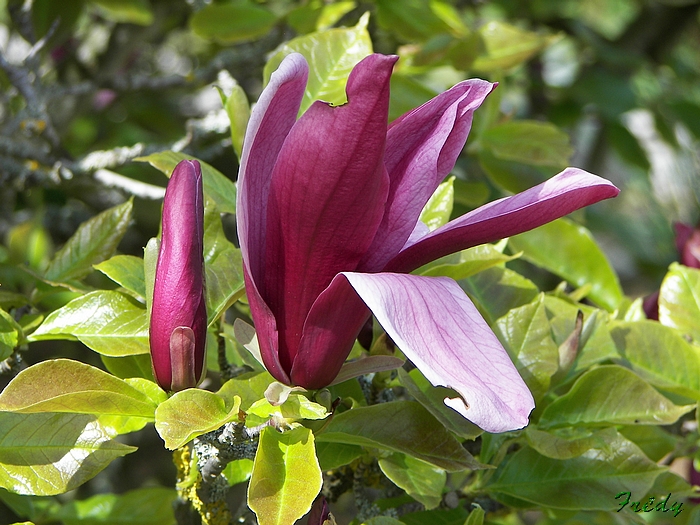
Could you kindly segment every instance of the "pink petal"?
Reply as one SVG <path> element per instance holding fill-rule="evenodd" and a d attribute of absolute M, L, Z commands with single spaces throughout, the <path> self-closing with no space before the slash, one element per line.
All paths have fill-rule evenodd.
<path fill-rule="evenodd" d="M 267 229 L 264 285 L 254 276 L 260 293 L 277 319 L 280 360 L 285 369 L 294 361 L 306 316 L 316 298 L 328 286 L 335 275 L 344 270 L 354 270 L 371 243 L 383 215 L 388 183 L 388 178 L 382 162 L 385 144 L 389 97 L 389 81 L 396 57 L 370 55 L 358 64 L 349 77 L 347 87 L 348 103 L 337 108 L 321 102 L 314 103 L 292 128 L 279 154 L 274 168 L 267 207 Z"/>
<path fill-rule="evenodd" d="M 385 163 L 391 182 L 385 215 L 367 257 L 360 265 L 359 270 L 374 271 L 382 269 L 388 261 L 398 253 L 406 242 L 424 206 L 440 183 L 452 169 L 466 141 L 471 127 L 474 110 L 478 108 L 496 85 L 478 79 L 462 82 L 393 122 L 387 133 Z"/>
<path fill-rule="evenodd" d="M 614 197 L 620 192 L 613 184 L 606 180 L 576 168 L 569 168 L 545 182 L 519 194 L 492 202 L 460 217 L 435 230 L 409 246 L 387 264 L 386 271 L 399 272 L 409 272 L 435 259 L 467 248 L 501 239 L 527 231 L 552 221 L 581 208 L 605 199 Z"/>
<path fill-rule="evenodd" d="M 264 272 L 265 257 L 264 253 L 268 197 L 273 167 L 283 143 L 295 122 L 307 82 L 308 66 L 304 57 L 296 52 L 287 56 L 273 74 L 252 111 L 245 135 L 237 184 L 237 220 L 238 234 L 243 260 L 256 282 Z"/>
<path fill-rule="evenodd" d="M 350 352 L 360 330 L 370 316 L 369 310 L 348 282 L 342 275 L 338 275 L 316 300 L 309 313 L 303 329 L 303 334 L 291 373 L 291 378 L 294 384 L 310 389 L 322 388 L 333 382 Z"/>
<path fill-rule="evenodd" d="M 372 311 L 381 325 L 404 353 L 421 371 L 433 385 L 449 387 L 457 391 L 461 397 L 444 399 L 446 404 L 483 429 L 489 432 L 502 432 L 522 428 L 528 424 L 528 417 L 534 406 L 534 399 L 501 344 L 472 303 L 457 284 L 450 279 L 386 273 L 364 274 L 347 272 L 343 274 Z"/>

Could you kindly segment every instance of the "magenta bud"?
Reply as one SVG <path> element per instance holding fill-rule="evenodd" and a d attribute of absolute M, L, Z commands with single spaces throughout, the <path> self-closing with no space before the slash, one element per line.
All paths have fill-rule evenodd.
<path fill-rule="evenodd" d="M 678 251 L 681 264 L 693 268 L 700 268 L 700 224 L 694 228 L 692 226 L 681 223 L 675 223 L 674 227 L 676 235 L 675 237 L 676 245 Z"/>
<path fill-rule="evenodd" d="M 196 386 L 203 377 L 206 342 L 207 318 L 205 299 L 203 249 L 203 219 L 204 211 L 201 167 L 198 162 L 185 160 L 176 165 L 167 187 L 163 207 L 161 244 L 156 268 L 149 334 L 153 371 L 157 382 L 164 390 L 177 391 Z"/>

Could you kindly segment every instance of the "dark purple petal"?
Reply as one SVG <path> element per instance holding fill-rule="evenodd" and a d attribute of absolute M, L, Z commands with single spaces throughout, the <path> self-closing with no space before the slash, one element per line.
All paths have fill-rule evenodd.
<path fill-rule="evenodd" d="M 534 406 L 533 397 L 501 344 L 472 303 L 455 281 L 448 278 L 437 278 L 385 273 L 365 274 L 347 272 L 343 274 L 368 306 L 387 333 L 402 351 L 421 371 L 433 385 L 450 387 L 462 397 L 444 399 L 446 404 L 483 429 L 489 432 L 502 432 L 522 428 L 528 424 L 528 417 Z"/>
<path fill-rule="evenodd" d="M 357 335 L 370 316 L 369 310 L 345 278 L 338 274 L 326 290 L 321 293 L 310 310 L 303 329 L 303 334 L 291 373 L 292 383 L 310 389 L 322 388 L 329 385 L 336 377 L 352 348 Z"/>
<path fill-rule="evenodd" d="M 296 120 L 308 77 L 308 65 L 302 55 L 294 53 L 287 56 L 273 74 L 252 111 L 245 135 L 237 184 L 237 206 L 236 211 L 238 234 L 243 260 L 253 279 L 257 282 L 265 272 L 265 243 L 268 197 L 273 168 L 283 143 Z"/>
<path fill-rule="evenodd" d="M 693 228 L 692 226 L 681 223 L 675 223 L 674 227 L 676 235 L 675 240 L 681 264 L 694 268 L 700 268 L 700 226 Z"/>
<path fill-rule="evenodd" d="M 203 374 L 207 321 L 204 292 L 203 239 L 203 194 L 201 169 L 198 162 L 185 160 L 179 163 L 174 170 L 166 190 L 163 207 L 161 244 L 156 269 L 149 335 L 154 374 L 159 385 L 166 390 L 176 390 L 196 386 Z"/>
<path fill-rule="evenodd" d="M 478 108 L 495 85 L 482 80 L 475 79 L 462 82 L 393 122 L 388 130 L 385 163 L 390 179 L 390 186 L 385 215 L 370 250 L 358 269 L 365 271 L 381 270 L 402 248 L 408 239 L 423 208 L 437 187 L 450 172 L 464 146 L 471 127 L 474 110 Z"/>
<path fill-rule="evenodd" d="M 382 162 L 385 142 L 389 97 L 389 80 L 396 57 L 371 55 L 359 63 L 350 75 L 347 85 L 348 103 L 337 108 L 321 102 L 314 103 L 292 128 L 280 152 L 274 167 L 267 206 L 267 229 L 264 285 L 252 274 L 261 295 L 277 320 L 280 361 L 285 370 L 289 370 L 296 354 L 307 314 L 319 294 L 326 288 L 337 273 L 344 270 L 354 270 L 371 243 L 382 217 L 388 186 L 388 178 Z"/>
<path fill-rule="evenodd" d="M 606 180 L 576 168 L 567 169 L 543 183 L 519 194 L 492 202 L 447 223 L 406 248 L 387 264 L 386 271 L 399 272 L 409 272 L 437 258 L 468 248 L 525 232 L 564 216 L 576 210 L 605 199 L 614 197 L 620 192 L 613 184 Z"/>

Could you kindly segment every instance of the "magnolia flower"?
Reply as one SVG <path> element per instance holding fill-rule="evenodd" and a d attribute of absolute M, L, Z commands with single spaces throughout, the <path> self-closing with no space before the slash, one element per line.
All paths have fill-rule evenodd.
<path fill-rule="evenodd" d="M 163 205 L 161 242 L 156 269 L 150 321 L 149 337 L 154 375 L 159 385 L 165 390 L 176 391 L 196 386 L 203 376 L 204 366 L 207 319 L 204 290 L 203 241 L 203 196 L 201 168 L 199 162 L 186 160 L 179 163 L 174 170 L 167 187 Z"/>
<path fill-rule="evenodd" d="M 465 80 L 387 126 L 390 76 L 397 57 L 374 54 L 359 62 L 347 81 L 347 104 L 335 107 L 317 100 L 297 121 L 298 112 L 307 81 L 308 65 L 300 54 L 290 54 L 273 75 L 253 111 L 245 137 L 238 182 L 237 220 L 247 294 L 262 356 L 267 369 L 279 381 L 312 389 L 326 386 L 334 380 L 371 312 L 407 357 L 422 371 L 432 384 L 453 388 L 459 395 L 444 402 L 486 431 L 498 432 L 525 427 L 535 401 L 497 338 L 455 280 L 407 274 L 441 256 L 529 230 L 619 192 L 610 182 L 572 167 L 546 182 L 520 194 L 492 202 L 431 232 L 418 218 L 432 193 L 453 167 L 470 131 L 473 113 L 495 86 L 483 80 Z"/>

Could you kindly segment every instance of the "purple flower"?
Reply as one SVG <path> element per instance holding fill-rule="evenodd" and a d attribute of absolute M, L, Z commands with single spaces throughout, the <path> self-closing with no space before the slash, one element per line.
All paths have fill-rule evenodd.
<path fill-rule="evenodd" d="M 451 387 L 462 396 L 444 402 L 487 431 L 498 432 L 524 427 L 535 402 L 501 344 L 455 280 L 407 274 L 426 263 L 453 252 L 526 231 L 618 193 L 610 182 L 572 167 L 529 191 L 485 205 L 431 232 L 418 220 L 422 209 L 443 178 L 451 171 L 470 131 L 473 113 L 495 86 L 483 80 L 464 81 L 387 126 L 390 78 L 396 57 L 374 54 L 364 59 L 353 69 L 347 84 L 348 103 L 337 107 L 318 101 L 296 120 L 309 72 L 303 56 L 293 53 L 282 62 L 253 110 L 245 138 L 238 181 L 237 221 L 248 298 L 264 363 L 278 381 L 313 389 L 330 385 L 348 355 L 358 334 L 372 312 L 401 350 L 433 384 Z"/>
<path fill-rule="evenodd" d="M 153 369 L 157 383 L 165 390 L 176 391 L 196 386 L 203 377 L 207 322 L 204 288 L 203 235 L 203 196 L 201 168 L 199 162 L 184 160 L 175 167 L 167 187 L 163 205 L 161 244 L 156 269 L 149 335 Z"/>
<path fill-rule="evenodd" d="M 700 224 L 694 228 L 692 226 L 679 222 L 674 224 L 675 234 L 675 240 L 681 264 L 693 268 L 700 268 Z"/>

